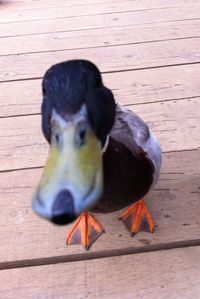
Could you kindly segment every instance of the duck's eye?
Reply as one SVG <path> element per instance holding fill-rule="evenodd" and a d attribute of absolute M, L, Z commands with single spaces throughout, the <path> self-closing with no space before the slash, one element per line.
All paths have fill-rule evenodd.
<path fill-rule="evenodd" d="M 75 140 L 76 146 L 80 147 L 84 145 L 85 145 L 87 136 L 87 127 L 85 123 L 83 122 L 79 124 L 77 128 L 76 133 Z"/>
<path fill-rule="evenodd" d="M 60 133 L 56 132 L 54 135 L 54 138 L 53 139 L 56 146 L 60 149 L 62 148 L 62 142 L 63 144 L 62 139 L 62 135 Z"/>
<path fill-rule="evenodd" d="M 56 144 L 60 144 L 59 143 L 60 138 L 58 132 L 55 136 Z"/>
<path fill-rule="evenodd" d="M 79 133 L 80 142 L 83 143 L 85 142 L 86 134 L 86 129 L 81 129 Z"/>

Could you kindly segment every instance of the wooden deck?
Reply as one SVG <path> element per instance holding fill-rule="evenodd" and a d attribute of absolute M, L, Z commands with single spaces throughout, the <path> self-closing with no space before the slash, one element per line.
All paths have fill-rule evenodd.
<path fill-rule="evenodd" d="M 200 298 L 200 0 L 63 0 L 56 1 L 50 0 L 2 0 L 0 6 L 0 207 L 0 298 L 90 298 L 155 299 Z M 31 197 L 39 179 L 47 155 L 48 147 L 42 135 L 40 127 L 41 79 L 46 69 L 52 64 L 72 58 L 82 58 L 89 59 L 96 63 L 102 71 L 104 82 L 113 90 L 116 100 L 138 113 L 150 126 L 161 142 L 164 154 L 164 159 L 159 182 L 147 197 L 147 203 L 156 223 L 156 230 L 154 234 L 140 232 L 132 239 L 122 223 L 117 220 L 119 212 L 110 214 L 97 216 L 107 231 L 95 243 L 87 253 L 81 246 L 65 246 L 65 238 L 71 226 L 57 227 L 38 218 L 31 210 Z"/>

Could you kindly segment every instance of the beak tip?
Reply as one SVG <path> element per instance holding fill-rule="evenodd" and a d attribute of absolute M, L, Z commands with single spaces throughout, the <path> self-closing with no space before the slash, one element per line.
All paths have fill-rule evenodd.
<path fill-rule="evenodd" d="M 72 223 L 76 218 L 77 217 L 66 214 L 62 214 L 64 215 L 61 215 L 57 217 L 53 217 L 49 220 L 52 222 L 57 225 L 66 225 Z"/>

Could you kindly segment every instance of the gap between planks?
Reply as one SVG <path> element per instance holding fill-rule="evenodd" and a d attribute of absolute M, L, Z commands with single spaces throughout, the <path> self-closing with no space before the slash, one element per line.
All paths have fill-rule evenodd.
<path fill-rule="evenodd" d="M 43 169 L 44 167 L 44 165 L 40 165 L 38 166 L 32 167 L 16 168 L 4 170 L 0 170 L 0 174 L 16 172 L 20 171 L 33 170 Z M 181 153 L 185 152 L 186 153 L 200 150 L 200 146 L 194 149 L 188 149 L 176 150 L 166 151 L 162 151 L 163 154 L 170 154 L 177 153 Z"/>
<path fill-rule="evenodd" d="M 187 100 L 197 99 L 200 98 L 200 95 L 196 96 L 193 96 L 189 97 L 166 99 L 154 101 L 144 102 L 129 104 L 124 104 L 123 106 L 128 108 L 128 107 L 132 106 L 143 105 L 159 103 L 172 102 L 182 101 Z M 40 115 L 41 117 L 41 113 L 40 112 L 36 113 L 38 112 L 34 113 L 18 114 L 16 114 L 5 116 L 0 116 L 0 119 L 14 118 L 25 117 L 36 116 Z M 174 152 L 173 150 L 172 152 Z"/>
<path fill-rule="evenodd" d="M 102 71 L 101 73 L 102 75 L 107 74 L 111 74 L 122 73 L 138 71 L 153 70 L 175 67 L 183 66 L 198 65 L 200 64 L 200 62 L 191 62 L 187 63 L 188 62 L 184 63 L 178 64 L 173 64 L 165 65 L 155 66 L 140 68 L 129 69 L 125 69 L 114 71 Z M 44 77 L 41 76 L 37 76 L 39 77 L 22 78 L 18 79 L 14 79 L 4 80 L 2 82 L 0 77 L 0 85 L 3 83 L 16 82 L 20 82 L 36 80 L 40 80 Z M 59 62 L 61 62 L 60 60 Z M 49 66 L 50 68 L 50 65 Z"/>
<path fill-rule="evenodd" d="M 161 251 L 177 249 L 185 248 L 198 247 L 200 246 L 200 239 L 193 240 L 182 241 L 167 243 L 144 246 L 139 248 L 134 248 L 134 247 L 118 249 L 110 250 L 105 250 L 98 252 L 88 252 L 84 254 L 80 253 L 68 255 L 54 256 L 44 258 L 40 258 L 23 260 L 4 262 L 0 262 L 0 271 L 5 270 L 18 268 L 35 267 L 46 265 L 75 262 L 89 260 L 99 259 L 113 257 L 144 253 L 148 253 L 157 251 Z"/>
<path fill-rule="evenodd" d="M 96 49 L 103 48 L 107 48 L 121 46 L 128 46 L 142 44 L 165 42 L 169 41 L 173 41 L 196 39 L 200 38 L 200 35 L 197 35 L 193 34 L 190 36 L 185 35 L 182 37 L 171 37 L 163 39 L 161 38 L 156 39 L 158 40 L 151 39 L 144 41 L 146 40 L 127 42 L 126 39 L 123 43 L 123 41 L 117 42 L 112 43 L 108 42 L 109 45 L 106 45 L 106 41 L 101 44 L 99 44 L 95 46 L 88 46 L 86 45 L 83 47 L 75 45 L 71 47 L 65 48 L 66 44 L 60 47 L 59 49 L 56 45 L 54 49 L 47 49 L 44 44 L 44 49 L 39 48 L 34 51 L 30 51 L 31 48 L 31 42 L 29 42 L 30 48 L 26 50 L 21 52 L 17 52 L 7 53 L 6 52 L 2 53 L 0 51 L 0 57 L 10 56 L 17 55 L 36 54 L 57 52 L 61 51 L 65 51 L 70 50 L 68 51 L 77 50 Z M 13 46 L 12 44 L 7 48 L 8 46 L 8 41 L 6 37 L 5 39 L 6 44 L 7 42 L 6 49 L 7 49 L 11 50 Z M 5 45 L 2 45 L 1 50 L 2 52 L 3 46 Z M 26 43 L 28 43 L 25 41 L 21 41 Z M 16 41 L 14 41 L 15 45 Z M 95 38 L 97 38 L 96 35 Z M 22 49 L 22 47 L 19 48 Z M 102 44 L 105 43 L 104 45 Z"/>

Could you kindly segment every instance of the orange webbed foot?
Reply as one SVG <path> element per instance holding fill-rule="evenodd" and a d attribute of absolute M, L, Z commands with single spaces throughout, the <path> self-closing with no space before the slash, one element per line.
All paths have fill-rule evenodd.
<path fill-rule="evenodd" d="M 155 228 L 155 226 L 152 218 L 148 209 L 145 204 L 144 199 L 141 199 L 129 207 L 124 211 L 121 213 L 120 217 L 119 217 L 127 227 L 132 235 L 133 235 L 140 231 L 144 231 L 153 232 Z"/>
<path fill-rule="evenodd" d="M 82 213 L 77 220 L 69 233 L 67 237 L 66 244 L 68 245 L 77 244 L 81 244 L 88 250 L 92 243 L 104 232 L 105 232 L 103 227 L 102 226 L 97 220 L 96 218 L 89 213 L 87 212 Z"/>

